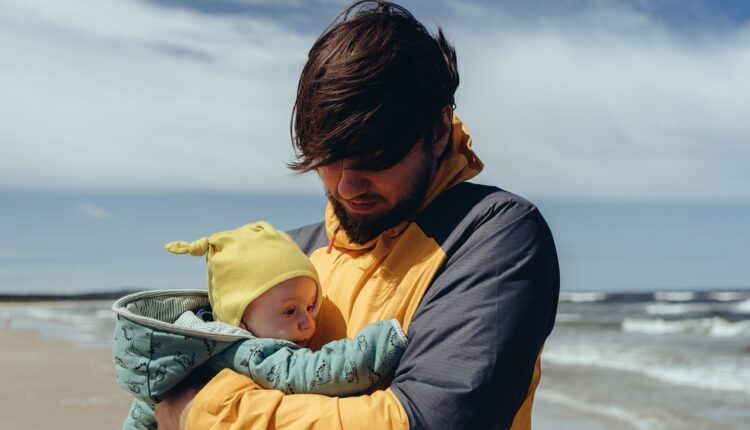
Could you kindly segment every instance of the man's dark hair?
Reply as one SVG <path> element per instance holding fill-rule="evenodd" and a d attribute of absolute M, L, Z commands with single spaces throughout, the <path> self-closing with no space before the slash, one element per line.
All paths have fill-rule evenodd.
<path fill-rule="evenodd" d="M 345 158 L 359 159 L 361 168 L 376 170 L 387 168 L 401 160 L 421 138 L 430 146 L 433 139 L 433 126 L 440 120 L 443 107 L 454 105 L 454 95 L 459 83 L 455 51 L 439 27 L 436 35 L 432 34 L 404 7 L 385 1 L 368 0 L 356 2 L 343 11 L 323 33 L 311 48 L 300 78 L 292 119 L 292 138 L 298 160 L 288 165 L 292 169 L 302 173 Z"/>

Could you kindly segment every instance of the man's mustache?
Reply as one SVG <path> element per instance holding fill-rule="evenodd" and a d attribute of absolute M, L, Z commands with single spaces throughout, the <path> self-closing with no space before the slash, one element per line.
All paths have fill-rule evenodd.
<path fill-rule="evenodd" d="M 365 194 L 349 199 L 340 199 L 346 201 L 353 201 L 357 203 L 373 203 L 382 201 L 386 201 L 382 196 L 375 194 Z"/>

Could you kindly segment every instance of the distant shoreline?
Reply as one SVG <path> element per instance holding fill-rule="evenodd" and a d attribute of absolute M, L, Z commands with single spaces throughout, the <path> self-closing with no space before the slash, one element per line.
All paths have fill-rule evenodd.
<path fill-rule="evenodd" d="M 84 301 L 107 300 L 113 300 L 142 290 L 144 289 L 127 289 L 125 290 L 98 292 L 67 294 L 20 294 L 22 293 L 11 294 L 5 293 L 0 295 L 0 302 L 32 302 L 55 301 Z"/>
<path fill-rule="evenodd" d="M 733 300 L 743 300 L 750 296 L 750 287 L 741 288 L 735 286 L 723 288 L 691 290 L 685 289 L 623 292 L 619 291 L 561 291 L 560 302 L 590 302 L 602 301 L 609 302 L 630 302 L 651 301 L 655 299 L 659 301 L 702 301 L 716 299 L 712 296 L 724 294 L 739 295 Z M 18 293 L 0 293 L 0 303 L 7 302 L 33 302 L 56 301 L 81 301 L 114 300 L 136 292 L 147 290 L 147 288 L 132 288 L 113 291 L 109 291 L 63 294 L 43 293 L 28 294 Z"/>

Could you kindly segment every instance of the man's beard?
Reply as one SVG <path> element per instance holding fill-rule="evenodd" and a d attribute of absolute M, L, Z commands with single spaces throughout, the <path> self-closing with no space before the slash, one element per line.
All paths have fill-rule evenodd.
<path fill-rule="evenodd" d="M 341 226 L 347 234 L 352 242 L 359 244 L 363 244 L 377 237 L 380 233 L 393 227 L 413 216 L 424 199 L 432 179 L 433 173 L 431 160 L 427 159 L 421 166 L 413 186 L 406 194 L 406 198 L 382 216 L 372 219 L 362 218 L 355 215 L 353 216 L 347 213 L 344 206 L 333 197 L 326 188 L 326 194 L 332 206 L 334 213 L 341 223 Z M 381 196 L 372 196 L 372 200 L 377 200 Z M 368 200 L 366 194 L 363 200 Z"/>

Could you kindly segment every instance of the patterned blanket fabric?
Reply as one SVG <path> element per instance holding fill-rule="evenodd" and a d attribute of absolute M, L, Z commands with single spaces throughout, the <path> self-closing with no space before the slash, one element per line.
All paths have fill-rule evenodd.
<path fill-rule="evenodd" d="M 366 391 L 392 374 L 408 342 L 397 320 L 381 321 L 367 326 L 352 339 L 343 339 L 328 343 L 318 351 L 301 348 L 294 343 L 279 339 L 257 338 L 243 329 L 219 322 L 205 322 L 193 311 L 209 306 L 207 294 L 204 290 L 160 290 L 133 294 L 116 301 L 112 308 L 117 315 L 113 349 L 118 384 L 129 392 L 136 398 L 125 423 L 124 429 L 156 429 L 153 408 L 176 385 L 201 366 L 216 371 L 227 367 L 249 376 L 260 386 L 267 389 L 278 389 L 288 394 L 309 393 L 337 396 L 355 395 Z"/>

